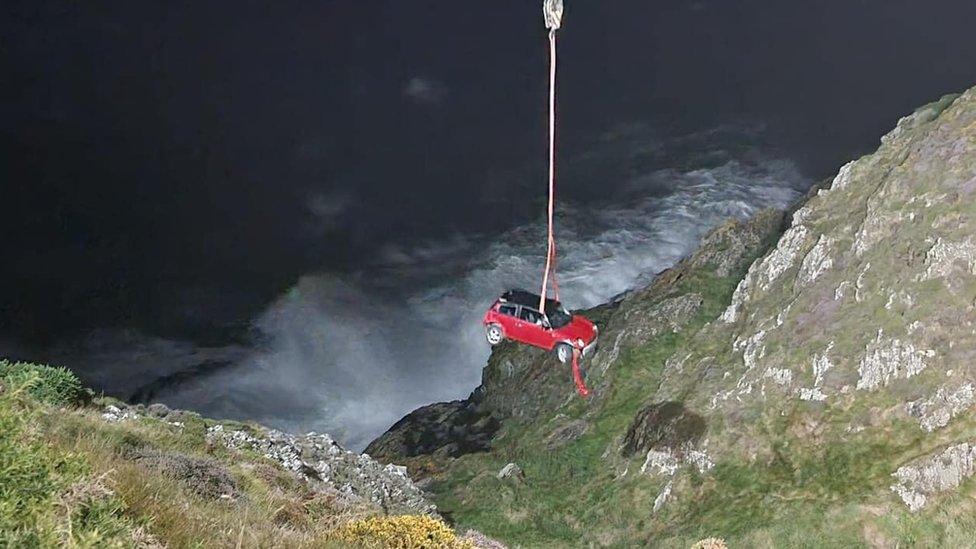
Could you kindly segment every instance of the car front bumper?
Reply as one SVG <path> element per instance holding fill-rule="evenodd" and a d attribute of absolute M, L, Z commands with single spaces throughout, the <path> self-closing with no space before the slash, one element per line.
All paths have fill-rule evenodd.
<path fill-rule="evenodd" d="M 599 329 L 595 327 L 595 332 L 593 340 L 587 345 L 583 348 L 581 354 L 585 357 L 591 354 L 596 350 L 599 339 Z"/>

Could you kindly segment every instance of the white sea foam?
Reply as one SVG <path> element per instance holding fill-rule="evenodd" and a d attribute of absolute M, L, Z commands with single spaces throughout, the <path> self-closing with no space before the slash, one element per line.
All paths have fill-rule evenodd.
<path fill-rule="evenodd" d="M 215 415 L 246 417 L 293 429 L 314 429 L 332 433 L 359 449 L 409 411 L 431 402 L 463 398 L 480 383 L 481 372 L 489 352 L 479 320 L 484 310 L 502 289 L 538 286 L 544 257 L 544 226 L 538 222 L 495 237 L 457 237 L 385 248 L 377 263 L 355 275 L 312 274 L 302 278 L 292 291 L 275 302 L 256 323 L 267 339 L 265 347 L 234 367 L 163 392 L 160 397 L 173 405 L 193 407 Z M 561 298 L 572 308 L 592 307 L 642 283 L 693 250 L 705 231 L 730 217 L 746 218 L 765 206 L 784 207 L 796 198 L 803 181 L 790 162 L 776 161 L 747 165 L 732 161 L 719 167 L 682 173 L 671 170 L 658 171 L 631 182 L 630 196 L 654 190 L 658 196 L 609 207 L 564 204 L 558 213 Z"/>
<path fill-rule="evenodd" d="M 411 410 L 431 402 L 464 398 L 477 386 L 489 351 L 480 322 L 484 310 L 501 291 L 511 287 L 538 288 L 545 254 L 544 224 L 540 221 L 498 235 L 464 236 L 386 246 L 373 264 L 349 275 L 313 273 L 302 278 L 291 291 L 277 299 L 254 323 L 261 336 L 250 353 L 202 350 L 197 357 L 232 361 L 232 366 L 198 369 L 182 376 L 181 367 L 157 369 L 171 354 L 175 365 L 193 362 L 194 352 L 183 344 L 148 338 L 145 344 L 132 346 L 130 333 L 125 347 L 154 350 L 150 367 L 141 367 L 139 354 L 101 349 L 99 363 L 107 373 L 127 368 L 142 375 L 137 381 L 145 386 L 144 372 L 168 373 L 139 395 L 213 416 L 251 419 L 289 430 L 329 432 L 354 449 L 362 447 Z M 790 162 L 781 160 L 726 161 L 716 167 L 683 171 L 671 169 L 655 170 L 616 186 L 618 197 L 594 195 L 592 204 L 562 202 L 558 211 L 559 279 L 563 301 L 571 308 L 592 307 L 645 282 L 692 251 L 706 231 L 730 217 L 747 218 L 763 207 L 787 207 L 807 184 Z M 716 155 L 695 148 L 694 154 L 713 159 Z"/>

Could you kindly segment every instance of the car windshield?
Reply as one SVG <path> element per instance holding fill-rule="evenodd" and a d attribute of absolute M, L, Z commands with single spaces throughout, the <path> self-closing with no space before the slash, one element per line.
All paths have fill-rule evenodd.
<path fill-rule="evenodd" d="M 571 322 L 572 318 L 571 314 L 563 308 L 558 308 L 547 313 L 552 328 L 560 328 L 565 326 Z"/>

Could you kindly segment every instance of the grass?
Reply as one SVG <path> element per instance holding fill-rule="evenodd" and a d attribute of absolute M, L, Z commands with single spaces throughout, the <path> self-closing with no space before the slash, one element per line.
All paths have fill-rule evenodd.
<path fill-rule="evenodd" d="M 635 542 L 634 533 L 641 530 L 649 533 L 652 521 L 647 506 L 656 496 L 662 484 L 646 477 L 637 479 L 633 473 L 621 480 L 614 465 L 640 467 L 615 457 L 614 447 L 653 388 L 659 384 L 665 361 L 707 322 L 718 315 L 730 297 L 738 277 L 718 278 L 697 273 L 678 283 L 678 294 L 691 289 L 703 295 L 704 304 L 690 326 L 678 333 L 664 333 L 624 352 L 613 368 L 614 380 L 598 414 L 591 418 L 592 426 L 585 435 L 562 448 L 550 452 L 540 443 L 544 438 L 544 421 L 525 425 L 511 425 L 491 453 L 464 456 L 453 464 L 451 473 L 433 486 L 439 506 L 461 524 L 478 529 L 501 539 L 529 546 L 562 546 L 589 538 L 602 543 L 618 540 L 625 545 Z M 503 483 L 484 471 L 496 471 L 510 461 L 518 463 L 524 469 L 526 478 L 522 484 Z M 583 417 L 588 408 L 583 402 L 575 401 L 559 411 L 572 418 Z"/>
<path fill-rule="evenodd" d="M 643 455 L 630 460 L 619 456 L 620 439 L 637 412 L 661 383 L 665 362 L 682 349 L 695 347 L 698 357 L 709 355 L 729 362 L 731 342 L 722 340 L 721 325 L 700 338 L 698 332 L 725 309 L 742 271 L 721 279 L 701 271 L 688 271 L 665 297 L 695 291 L 703 296 L 703 305 L 692 322 L 678 333 L 665 333 L 622 351 L 610 374 L 613 378 L 598 409 L 576 400 L 556 412 L 591 422 L 589 430 L 580 438 L 554 451 L 543 444 L 552 426 L 547 415 L 519 423 L 509 422 L 489 453 L 464 456 L 448 465 L 446 473 L 436 477 L 433 487 L 437 504 L 462 526 L 472 527 L 504 541 L 527 547 L 564 547 L 569 545 L 687 547 L 706 537 L 724 537 L 731 547 L 804 547 L 915 546 L 920 544 L 970 546 L 975 513 L 959 513 L 959 502 L 941 504 L 914 516 L 890 493 L 891 472 L 917 452 L 939 446 L 938 438 L 921 441 L 916 422 L 891 420 L 885 429 L 849 435 L 843 429 L 865 415 L 865 405 L 881 406 L 868 395 L 854 409 L 825 410 L 805 402 L 783 402 L 782 413 L 769 413 L 759 406 L 744 406 L 734 425 L 711 425 L 709 432 L 717 437 L 754 436 L 761 452 L 751 461 L 724 461 L 704 475 L 687 466 L 674 480 L 676 497 L 656 514 L 651 506 L 667 480 L 637 474 Z M 697 380 L 681 380 L 671 398 L 678 400 L 708 397 Z M 500 481 L 493 475 L 508 462 L 518 463 L 526 473 L 523 482 Z M 801 428 L 813 419 L 823 426 L 822 439 L 812 445 Z M 970 482 L 961 489 L 967 509 L 976 508 L 976 482 Z M 946 439 L 965 437 L 958 426 L 943 433 Z"/>
<path fill-rule="evenodd" d="M 40 378 L 20 369 L 14 378 L 23 380 L 22 384 L 10 385 L 9 376 L 0 397 L 0 547 L 94 546 L 128 546 L 141 534 L 141 530 L 125 514 L 125 504 L 103 483 L 103 478 L 94 474 L 87 460 L 78 454 L 45 444 L 43 434 L 36 429 L 36 420 L 40 412 L 31 394 L 55 395 L 54 390 L 35 391 Z"/>
<path fill-rule="evenodd" d="M 78 395 L 86 393 L 70 372 L 45 366 L 3 363 L 0 372 L 0 547 L 271 547 L 326 547 L 376 546 L 381 535 L 393 535 L 392 540 L 408 540 L 402 547 L 466 547 L 441 521 L 423 517 L 378 517 L 383 511 L 369 504 L 353 504 L 328 493 L 316 492 L 278 464 L 252 451 L 237 452 L 207 442 L 205 432 L 214 422 L 191 414 L 181 418 L 182 427 L 147 417 L 109 424 L 101 416 L 101 408 L 112 399 L 97 399 L 89 406 Z M 232 483 L 233 498 L 220 497 L 214 488 L 224 489 Z M 439 543 L 423 545 L 424 536 Z"/>

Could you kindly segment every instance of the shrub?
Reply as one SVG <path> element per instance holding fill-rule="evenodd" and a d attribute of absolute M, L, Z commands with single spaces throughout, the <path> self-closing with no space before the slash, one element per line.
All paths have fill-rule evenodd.
<path fill-rule="evenodd" d="M 0 380 L 4 385 L 19 386 L 26 385 L 31 396 L 43 402 L 57 406 L 64 406 L 78 404 L 82 402 L 86 393 L 80 381 L 73 373 L 66 369 L 20 362 L 12 363 L 6 360 L 0 360 Z"/>
<path fill-rule="evenodd" d="M 102 478 L 92 479 L 88 476 L 88 464 L 81 456 L 60 450 L 45 443 L 37 427 L 39 410 L 35 399 L 25 397 L 26 387 L 14 385 L 4 376 L 5 389 L 0 395 L 0 547 L 37 547 L 70 546 L 113 547 L 130 545 L 133 526 L 123 515 L 123 504 L 102 482 Z"/>
<path fill-rule="evenodd" d="M 333 536 L 337 541 L 355 545 L 370 547 L 387 547 L 395 549 L 473 549 L 473 545 L 469 542 L 458 539 L 455 533 L 444 522 L 429 516 L 403 515 L 387 517 L 375 517 L 346 523 L 333 532 Z"/>
<path fill-rule="evenodd" d="M 29 526 L 36 523 L 39 510 L 48 507 L 51 497 L 60 487 L 54 471 L 60 466 L 45 446 L 25 438 L 23 433 L 28 413 L 18 402 L 22 389 L 8 387 L 0 396 L 0 471 L 2 475 L 0 482 L 0 546 L 37 545 L 46 542 L 50 543 L 54 538 L 42 539 L 38 530 Z"/>

